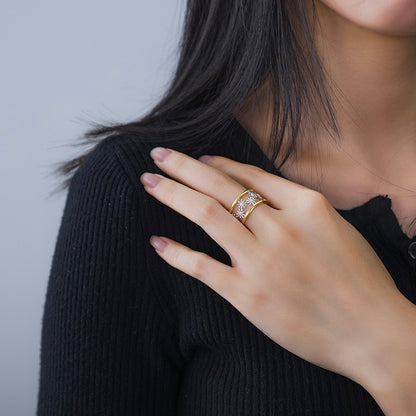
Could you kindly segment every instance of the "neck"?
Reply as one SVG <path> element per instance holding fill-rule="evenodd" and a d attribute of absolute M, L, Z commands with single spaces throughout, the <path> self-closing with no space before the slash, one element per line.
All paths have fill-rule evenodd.
<path fill-rule="evenodd" d="M 342 140 L 341 146 L 351 154 L 358 155 L 362 162 L 380 171 L 392 151 L 397 154 L 402 148 L 408 156 L 416 157 L 416 37 L 389 36 L 362 28 L 345 19 L 318 1 L 316 7 L 319 23 L 316 28 L 316 45 L 324 66 L 328 73 L 334 93 L 334 106 Z"/>

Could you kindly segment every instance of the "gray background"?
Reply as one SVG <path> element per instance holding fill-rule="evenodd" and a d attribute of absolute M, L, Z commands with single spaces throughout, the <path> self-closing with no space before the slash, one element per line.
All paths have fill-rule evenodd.
<path fill-rule="evenodd" d="M 128 121 L 141 115 L 157 101 L 167 85 L 177 59 L 177 46 L 185 8 L 185 0 L 85 1 L 58 2 L 49 0 L 32 2 L 7 0 L 2 2 L 0 17 L 1 76 L 0 85 L 1 150 L 0 155 L 1 212 L 0 235 L 0 416 L 35 415 L 38 384 L 41 321 L 46 287 L 51 261 L 66 195 L 62 192 L 53 197 L 47 197 L 57 183 L 51 175 L 52 163 L 69 159 L 88 149 L 66 146 L 89 127 L 86 121 Z"/>

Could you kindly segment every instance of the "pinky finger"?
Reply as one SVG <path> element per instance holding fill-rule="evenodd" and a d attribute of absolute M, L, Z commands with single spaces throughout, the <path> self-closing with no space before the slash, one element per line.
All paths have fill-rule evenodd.
<path fill-rule="evenodd" d="M 204 253 L 193 250 L 188 247 L 169 238 L 152 236 L 150 240 L 151 245 L 155 248 L 156 252 L 170 265 L 199 280 L 210 287 L 220 295 L 229 301 L 231 301 L 230 297 L 235 293 L 238 283 L 238 279 L 237 274 L 234 268 L 216 260 Z"/>

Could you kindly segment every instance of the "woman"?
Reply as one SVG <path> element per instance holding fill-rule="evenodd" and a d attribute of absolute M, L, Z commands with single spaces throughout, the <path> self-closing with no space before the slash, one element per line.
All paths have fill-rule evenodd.
<path fill-rule="evenodd" d="M 44 314 L 38 415 L 390 415 L 416 414 L 416 237 L 414 232 L 413 169 L 416 152 L 416 3 L 410 0 L 382 2 L 329 0 L 296 2 L 264 0 L 253 2 L 238 0 L 201 2 L 189 0 L 177 72 L 166 95 L 146 117 L 128 124 L 96 127 L 86 137 L 107 136 L 90 153 L 61 166 L 63 174 L 79 167 L 71 180 L 52 265 Z"/>

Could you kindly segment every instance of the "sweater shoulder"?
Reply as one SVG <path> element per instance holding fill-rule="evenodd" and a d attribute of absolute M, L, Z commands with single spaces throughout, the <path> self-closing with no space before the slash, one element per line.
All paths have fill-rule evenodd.
<path fill-rule="evenodd" d="M 131 177 L 132 165 L 132 161 L 129 161 L 128 152 L 126 148 L 129 146 L 129 138 L 124 135 L 117 135 L 115 136 L 107 136 L 91 147 L 87 153 L 86 156 L 74 174 L 71 180 L 71 183 L 95 178 L 97 175 L 101 176 L 104 174 L 112 172 L 113 173 L 118 172 L 120 179 L 123 175 L 127 178 Z"/>
<path fill-rule="evenodd" d="M 102 176 L 109 173 L 117 173 L 120 175 L 119 179 L 121 180 L 124 174 L 124 179 L 128 179 L 130 183 L 133 187 L 141 187 L 140 176 L 146 171 L 156 171 L 157 168 L 150 156 L 150 151 L 157 146 L 163 146 L 163 143 L 156 140 L 142 140 L 138 137 L 126 134 L 119 134 L 105 137 L 93 146 L 75 173 L 71 181 L 77 181 L 90 179 L 98 175 Z"/>

